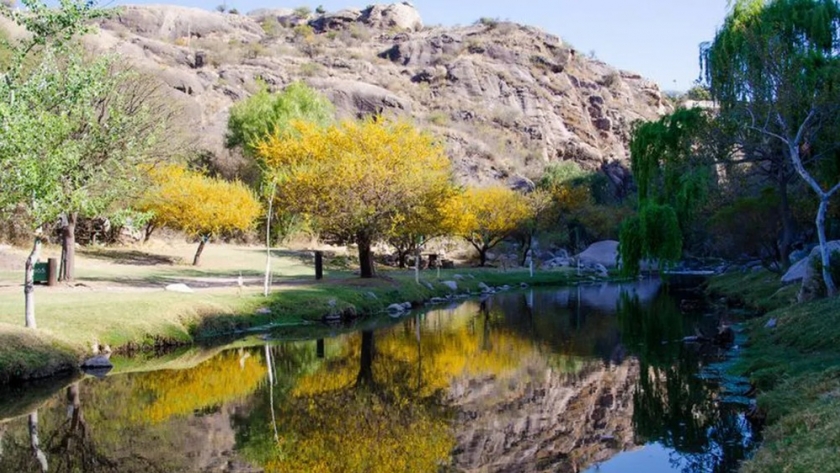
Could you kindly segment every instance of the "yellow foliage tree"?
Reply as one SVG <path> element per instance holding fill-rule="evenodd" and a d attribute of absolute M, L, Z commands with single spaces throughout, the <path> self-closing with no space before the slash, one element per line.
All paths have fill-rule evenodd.
<path fill-rule="evenodd" d="M 358 245 L 362 278 L 374 277 L 371 244 L 388 236 L 403 222 L 426 221 L 421 215 L 436 207 L 451 194 L 451 166 L 442 146 L 429 135 L 421 132 L 408 123 L 380 120 L 344 121 L 325 129 L 306 122 L 293 122 L 293 132 L 284 136 L 270 136 L 257 147 L 257 154 L 279 177 L 278 196 L 290 210 L 310 217 L 320 233 L 333 241 Z"/>
<path fill-rule="evenodd" d="M 481 267 L 486 264 L 487 252 L 513 233 L 531 216 L 531 209 L 526 196 L 508 188 L 500 186 L 494 186 L 483 188 L 469 188 L 463 193 L 448 200 L 443 209 L 443 214 L 448 226 L 452 229 L 453 233 L 466 239 L 478 252 Z"/>
<path fill-rule="evenodd" d="M 222 233 L 248 229 L 261 212 L 261 207 L 251 191 L 240 182 L 230 182 L 205 176 L 177 165 L 168 165 L 150 170 L 152 184 L 139 204 L 140 210 L 154 212 L 153 225 L 180 229 L 190 236 L 199 239 L 199 246 L 194 257 L 193 265 L 198 265 L 205 245 L 209 239 Z"/>

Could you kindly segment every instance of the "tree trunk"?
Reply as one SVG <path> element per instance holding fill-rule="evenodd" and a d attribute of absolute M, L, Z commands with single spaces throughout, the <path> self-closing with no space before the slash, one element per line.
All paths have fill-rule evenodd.
<path fill-rule="evenodd" d="M 200 236 L 200 242 L 194 257 L 193 266 L 198 266 L 200 263 L 200 258 L 206 244 L 210 237 Z"/>
<path fill-rule="evenodd" d="M 415 277 L 415 282 L 420 285 L 420 275 L 421 253 L 421 247 L 418 245 L 415 249 L 415 263 L 414 267 Z"/>
<path fill-rule="evenodd" d="M 358 385 L 372 386 L 374 382 L 372 370 L 372 363 L 374 356 L 374 335 L 373 331 L 363 331 L 362 334 L 360 364 L 360 369 L 357 378 L 356 384 Z"/>
<path fill-rule="evenodd" d="M 838 291 L 831 275 L 830 256 L 831 256 L 828 250 L 825 227 L 825 221 L 829 200 L 828 196 L 823 196 L 820 201 L 819 209 L 817 214 L 816 223 L 819 240 L 822 265 L 822 274 L 826 289 L 827 297 L 834 297 Z"/>
<path fill-rule="evenodd" d="M 522 243 L 522 252 L 520 262 L 520 266 L 525 266 L 528 257 L 528 253 L 531 248 L 533 239 L 533 235 L 529 233 L 526 237 L 523 238 Z"/>
<path fill-rule="evenodd" d="M 78 213 L 74 212 L 67 215 L 67 223 L 62 230 L 62 268 L 59 275 L 59 280 L 64 281 L 72 281 L 75 277 L 75 230 L 78 217 Z"/>
<path fill-rule="evenodd" d="M 795 226 L 790 205 L 787 187 L 787 180 L 779 183 L 778 191 L 780 198 L 780 205 L 779 209 L 782 222 L 782 233 L 779 242 L 779 253 L 781 269 L 783 270 L 790 266 L 790 255 L 794 237 Z"/>
<path fill-rule="evenodd" d="M 484 247 L 482 247 L 478 249 L 479 255 L 480 267 L 485 267 L 487 259 L 487 254 L 488 248 Z"/>
<path fill-rule="evenodd" d="M 148 242 L 153 233 L 156 229 L 157 227 L 153 222 L 149 222 L 146 226 L 144 230 L 144 238 L 143 242 L 145 243 Z"/>
<path fill-rule="evenodd" d="M 271 283 L 271 241 L 270 234 L 273 206 L 273 202 L 275 195 L 276 187 L 276 183 L 272 183 L 272 190 L 268 205 L 268 212 L 266 220 L 266 263 L 264 283 L 264 297 L 268 297 Z"/>
<path fill-rule="evenodd" d="M 409 250 L 403 250 L 399 248 L 397 248 L 397 259 L 398 267 L 402 269 L 406 269 L 406 263 L 407 257 Z"/>
<path fill-rule="evenodd" d="M 37 328 L 35 316 L 34 285 L 34 266 L 39 257 L 41 242 L 39 237 L 36 236 L 32 251 L 26 261 L 25 266 L 25 279 L 24 284 L 25 306 L 25 326 L 33 329 Z"/>
<path fill-rule="evenodd" d="M 42 472 L 48 472 L 48 464 L 46 456 L 40 447 L 40 443 L 38 433 L 38 415 L 37 410 L 30 414 L 28 420 L 30 443 L 33 455 L 38 462 Z"/>
<path fill-rule="evenodd" d="M 373 257 L 373 253 L 371 249 L 372 242 L 370 236 L 365 233 L 361 232 L 357 234 L 357 241 L 360 265 L 360 278 L 371 278 L 375 277 L 375 267 Z"/>

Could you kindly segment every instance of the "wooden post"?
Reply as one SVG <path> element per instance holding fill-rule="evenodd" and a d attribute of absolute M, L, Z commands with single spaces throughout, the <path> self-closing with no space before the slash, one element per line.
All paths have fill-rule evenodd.
<path fill-rule="evenodd" d="M 58 285 L 58 259 L 54 258 L 48 258 L 48 267 L 47 272 L 48 280 L 47 285 L 51 287 Z"/>
<path fill-rule="evenodd" d="M 323 279 L 323 251 L 315 251 L 315 266 L 316 280 L 320 280 Z"/>
<path fill-rule="evenodd" d="M 322 359 L 325 357 L 325 348 L 324 339 L 317 339 L 316 342 L 316 352 L 317 358 Z"/>

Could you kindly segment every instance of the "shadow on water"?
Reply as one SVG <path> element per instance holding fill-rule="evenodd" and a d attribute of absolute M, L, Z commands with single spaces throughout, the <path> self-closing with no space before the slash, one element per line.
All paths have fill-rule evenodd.
<path fill-rule="evenodd" d="M 685 345 L 681 338 L 716 322 L 708 317 L 681 313 L 676 298 L 661 292 L 657 280 L 623 285 L 611 284 L 505 293 L 395 319 L 387 317 L 308 333 L 277 333 L 237 341 L 228 346 L 190 350 L 151 361 L 142 372 L 128 361 L 116 367 L 121 373 L 102 379 L 65 380 L 48 388 L 31 387 L 26 397 L 0 398 L 0 471 L 41 472 L 46 461 L 50 471 L 227 471 L 238 472 L 333 471 L 395 471 L 416 472 L 449 470 L 496 471 L 632 471 L 731 472 L 750 452 L 752 436 L 739 408 L 721 403 L 718 383 L 699 375 L 701 368 L 725 355 L 711 345 Z M 665 464 L 634 454 L 661 451 Z"/>

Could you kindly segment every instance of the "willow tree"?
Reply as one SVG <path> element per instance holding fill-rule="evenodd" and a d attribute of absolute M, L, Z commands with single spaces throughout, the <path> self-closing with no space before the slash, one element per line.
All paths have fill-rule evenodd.
<path fill-rule="evenodd" d="M 307 215 L 322 235 L 335 242 L 357 244 L 362 278 L 370 278 L 375 275 L 372 245 L 390 235 L 393 228 L 403 220 L 411 221 L 416 215 L 446 198 L 451 187 L 451 166 L 442 146 L 429 135 L 404 122 L 379 120 L 347 121 L 325 128 L 306 122 L 295 121 L 291 123 L 292 132 L 285 136 L 271 135 L 258 145 L 257 154 L 267 168 L 278 177 L 278 198 L 292 212 Z"/>
<path fill-rule="evenodd" d="M 829 296 L 836 294 L 836 286 L 830 274 L 829 254 L 826 240 L 825 221 L 830 200 L 840 189 L 837 174 L 820 172 L 821 162 L 836 158 L 840 120 L 840 49 L 840 4 L 834 0 L 738 0 L 712 42 L 702 47 L 701 58 L 706 80 L 714 99 L 720 103 L 721 112 L 743 118 L 740 127 L 780 143 L 782 152 L 796 172 L 817 196 L 819 204 L 815 222 L 820 244 L 823 279 Z"/>
<path fill-rule="evenodd" d="M 639 213 L 623 223 L 620 233 L 620 251 L 624 270 L 629 273 L 637 273 L 642 259 L 648 258 L 666 264 L 676 262 L 681 257 L 684 242 L 690 238 L 690 229 L 699 207 L 705 200 L 711 180 L 712 151 L 703 139 L 709 127 L 709 119 L 706 112 L 698 108 L 680 109 L 656 121 L 638 124 L 634 129 L 630 145 L 632 171 L 638 186 L 639 204 Z"/>

